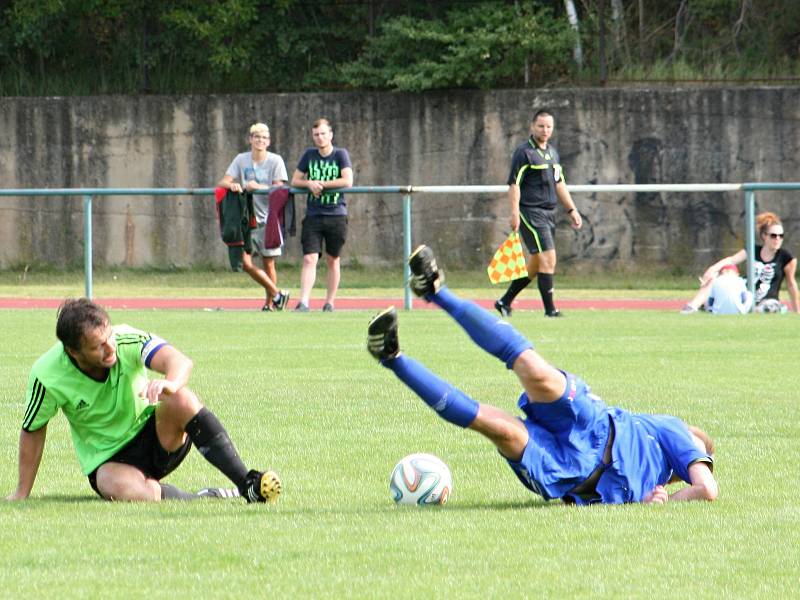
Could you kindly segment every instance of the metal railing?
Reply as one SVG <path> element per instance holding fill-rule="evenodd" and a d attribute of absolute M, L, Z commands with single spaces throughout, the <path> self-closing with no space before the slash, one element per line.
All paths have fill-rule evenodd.
<path fill-rule="evenodd" d="M 755 298 L 754 254 L 755 250 L 755 197 L 757 191 L 776 190 L 800 190 L 800 182 L 763 183 L 654 184 L 568 185 L 570 193 L 645 192 L 720 192 L 743 191 L 744 195 L 747 264 L 746 273 L 748 288 Z M 154 196 L 213 195 L 214 188 L 33 188 L 29 189 L 0 189 L 0 197 L 19 196 L 83 196 L 84 230 L 84 258 L 85 294 L 88 299 L 93 297 L 92 264 L 92 205 L 94 196 Z M 359 186 L 335 191 L 370 194 L 381 193 L 403 195 L 403 245 L 404 257 L 412 252 L 411 228 L 412 194 L 507 193 L 508 185 L 407 186 Z M 408 282 L 410 272 L 408 264 L 404 261 L 403 283 L 405 309 L 410 310 L 412 306 L 412 297 Z M 307 190 L 299 188 L 291 188 L 291 193 L 306 194 Z M 268 193 L 268 190 L 259 190 L 254 193 Z"/>

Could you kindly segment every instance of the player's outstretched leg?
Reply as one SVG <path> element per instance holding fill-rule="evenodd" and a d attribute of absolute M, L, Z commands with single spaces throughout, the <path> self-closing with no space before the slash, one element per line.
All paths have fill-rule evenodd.
<path fill-rule="evenodd" d="M 443 272 L 439 268 L 432 250 L 424 245 L 418 247 L 409 258 L 409 265 L 413 275 L 410 281 L 410 285 L 415 294 L 441 307 L 456 320 L 479 347 L 499 359 L 510 369 L 519 355 L 525 350 L 533 347 L 532 343 L 514 329 L 509 324 L 470 301 L 460 299 L 445 286 Z"/>
<path fill-rule="evenodd" d="M 213 465 L 227 476 L 237 487 L 241 496 L 249 502 L 276 502 L 281 492 L 281 481 L 273 471 L 261 472 L 247 469 L 223 425 L 211 411 L 203 406 L 196 415 L 187 423 L 185 430 L 200 453 Z"/>
<path fill-rule="evenodd" d="M 470 426 L 476 418 L 479 408 L 478 403 L 447 382 L 436 376 L 415 360 L 401 354 L 399 346 L 397 310 L 393 307 L 389 307 L 374 317 L 369 323 L 368 330 L 367 347 L 372 356 L 379 360 L 383 366 L 389 369 L 444 419 L 463 428 Z"/>

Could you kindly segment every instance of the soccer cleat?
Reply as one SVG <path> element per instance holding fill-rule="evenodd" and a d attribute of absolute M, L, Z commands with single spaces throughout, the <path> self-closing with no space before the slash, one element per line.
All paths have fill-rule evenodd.
<path fill-rule="evenodd" d="M 309 307 L 301 302 L 298 302 L 298 303 L 294 309 L 295 312 L 309 312 Z"/>
<path fill-rule="evenodd" d="M 275 310 L 280 311 L 284 310 L 288 303 L 290 295 L 288 291 L 284 290 L 279 290 L 279 294 L 273 300 L 273 305 Z"/>
<path fill-rule="evenodd" d="M 247 476 L 244 490 L 241 491 L 241 495 L 244 496 L 248 503 L 269 503 L 273 504 L 277 502 L 282 490 L 281 482 L 277 474 L 272 471 L 260 472 L 251 469 Z"/>
<path fill-rule="evenodd" d="M 545 317 L 552 318 L 556 318 L 563 317 L 563 315 L 560 310 L 556 309 L 553 309 L 555 310 L 549 312 L 545 312 Z"/>
<path fill-rule="evenodd" d="M 270 302 L 268 300 L 263 306 L 261 310 L 263 312 L 273 312 L 274 310 Z"/>
<path fill-rule="evenodd" d="M 412 275 L 409 280 L 409 284 L 413 292 L 420 297 L 437 293 L 444 283 L 444 272 L 438 268 L 433 251 L 428 247 L 424 245 L 420 245 L 409 257 L 408 262 Z"/>
<path fill-rule="evenodd" d="M 224 498 L 238 498 L 242 496 L 237 488 L 228 488 L 210 487 L 208 488 L 204 488 L 198 491 L 196 495 L 200 497 L 217 499 Z"/>
<path fill-rule="evenodd" d="M 504 318 L 510 317 L 513 311 L 510 305 L 505 304 L 502 300 L 497 300 L 494 304 L 495 309 L 499 312 L 500 316 Z"/>
<path fill-rule="evenodd" d="M 680 311 L 680 314 L 692 314 L 698 312 L 698 308 L 697 310 L 693 305 L 687 303 Z"/>
<path fill-rule="evenodd" d="M 334 308 L 332 304 L 327 302 L 323 305 L 322 309 L 322 312 L 334 312 Z"/>
<path fill-rule="evenodd" d="M 399 354 L 398 325 L 398 319 L 397 312 L 394 306 L 391 306 L 374 317 L 370 322 L 368 326 L 368 331 L 367 348 L 371 355 L 379 360 L 386 360 L 394 358 Z"/>

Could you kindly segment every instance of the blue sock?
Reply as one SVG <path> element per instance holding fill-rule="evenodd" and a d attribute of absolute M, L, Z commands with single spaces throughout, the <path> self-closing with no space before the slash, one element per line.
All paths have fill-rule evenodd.
<path fill-rule="evenodd" d="M 380 363 L 394 372 L 396 376 L 410 388 L 427 404 L 437 412 L 439 416 L 452 423 L 464 428 L 468 427 L 477 416 L 479 404 L 462 392 L 426 369 L 423 365 L 413 359 L 401 354 L 395 358 L 384 361 Z"/>
<path fill-rule="evenodd" d="M 449 313 L 480 348 L 504 362 L 507 368 L 511 369 L 517 357 L 525 350 L 533 347 L 533 344 L 518 332 L 508 323 L 500 319 L 471 301 L 460 299 L 444 285 L 436 294 L 429 297 L 431 301 L 435 303 Z"/>

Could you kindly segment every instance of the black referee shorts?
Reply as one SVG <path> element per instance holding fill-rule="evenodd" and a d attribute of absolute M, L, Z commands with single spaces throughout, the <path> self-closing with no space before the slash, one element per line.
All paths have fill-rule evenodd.
<path fill-rule="evenodd" d="M 520 207 L 520 217 L 521 221 L 520 230 L 521 236 L 530 254 L 534 254 L 549 250 L 555 250 L 555 244 L 554 238 L 555 232 L 555 210 L 551 209 L 531 208 L 524 208 Z"/>

